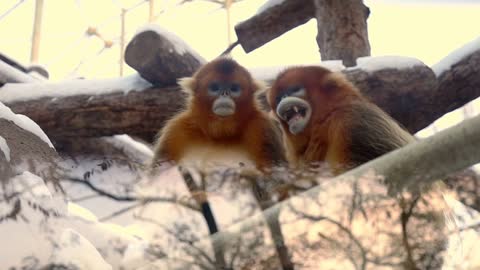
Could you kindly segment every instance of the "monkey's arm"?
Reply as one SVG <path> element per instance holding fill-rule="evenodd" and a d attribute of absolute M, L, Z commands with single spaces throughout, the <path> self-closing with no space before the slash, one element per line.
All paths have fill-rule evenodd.
<path fill-rule="evenodd" d="M 159 137 L 154 147 L 154 155 L 152 161 L 152 166 L 156 166 L 162 162 L 169 161 L 179 162 L 183 155 L 185 150 L 188 146 L 190 141 L 189 138 L 188 128 L 186 124 L 187 119 L 184 116 L 180 115 L 176 117 L 171 119 L 159 133 Z"/>
<path fill-rule="evenodd" d="M 266 118 L 260 118 L 250 126 L 246 133 L 245 143 L 255 162 L 257 167 L 261 169 L 268 168 L 274 166 L 282 166 L 287 165 L 285 154 L 285 152 L 282 141 L 281 129 L 273 123 L 273 121 L 265 117 Z"/>

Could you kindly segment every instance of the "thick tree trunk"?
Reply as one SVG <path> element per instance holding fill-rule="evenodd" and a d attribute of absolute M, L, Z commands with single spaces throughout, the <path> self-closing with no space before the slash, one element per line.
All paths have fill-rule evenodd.
<path fill-rule="evenodd" d="M 370 56 L 370 46 L 368 38 L 367 23 L 366 21 L 369 15 L 369 9 L 364 5 L 362 0 L 344 0 L 340 1 L 334 0 L 314 0 L 315 5 L 318 28 L 317 42 L 319 47 L 322 60 L 333 60 L 342 59 L 345 66 L 355 66 L 357 57 Z"/>

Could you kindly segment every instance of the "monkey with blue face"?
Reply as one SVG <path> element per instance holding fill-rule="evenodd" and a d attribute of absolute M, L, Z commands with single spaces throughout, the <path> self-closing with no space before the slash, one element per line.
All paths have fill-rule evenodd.
<path fill-rule="evenodd" d="M 162 160 L 168 160 L 183 164 L 189 164 L 193 162 L 198 165 L 207 162 L 212 164 L 241 163 L 252 164 L 255 168 L 264 169 L 285 163 L 285 159 L 280 130 L 275 125 L 267 113 L 261 110 L 256 98 L 256 93 L 263 87 L 261 83 L 253 79 L 250 73 L 243 67 L 233 60 L 228 58 L 218 58 L 200 68 L 192 77 L 180 80 L 179 84 L 188 94 L 186 109 L 169 120 L 161 131 L 155 147 L 153 163 L 157 163 Z"/>

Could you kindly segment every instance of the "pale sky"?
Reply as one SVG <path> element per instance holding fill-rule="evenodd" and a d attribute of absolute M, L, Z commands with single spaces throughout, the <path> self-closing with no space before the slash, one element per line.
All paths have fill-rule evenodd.
<path fill-rule="evenodd" d="M 134 6 L 142 0 L 45 0 L 40 51 L 40 63 L 48 67 L 52 80 L 60 80 L 67 77 L 82 76 L 90 78 L 115 77 L 119 75 L 119 62 L 120 9 Z M 416 57 L 428 65 L 434 64 L 453 50 L 472 40 L 480 35 L 480 3 L 473 1 L 441 1 L 427 0 L 419 1 L 371 0 L 365 1 L 372 11 L 368 21 L 369 33 L 373 56 L 382 55 L 395 55 Z M 215 4 L 200 0 L 181 6 L 177 5 L 178 0 L 155 0 L 155 9 L 159 15 L 156 23 L 173 32 L 182 38 L 208 60 L 217 56 L 227 47 L 227 37 L 225 19 L 225 12 Z M 308 63 L 318 62 L 320 58 L 315 38 L 316 34 L 316 20 L 311 21 L 287 33 L 266 45 L 248 54 L 238 47 L 233 51 L 233 57 L 246 66 L 250 67 Z M 25 0 L 18 8 L 0 20 L 0 51 L 26 64 L 30 63 L 30 50 L 35 0 Z M 127 13 L 127 41 L 148 18 L 148 2 Z M 248 18 L 265 2 L 261 0 L 245 0 L 233 6 L 232 15 L 233 24 Z M 99 53 L 103 47 L 103 42 L 95 37 L 86 38 L 84 34 L 88 26 L 97 27 L 102 35 L 116 42 L 114 46 Z M 0 0 L 0 16 L 18 1 L 19 0 Z M 135 72 L 125 64 L 126 74 Z"/>

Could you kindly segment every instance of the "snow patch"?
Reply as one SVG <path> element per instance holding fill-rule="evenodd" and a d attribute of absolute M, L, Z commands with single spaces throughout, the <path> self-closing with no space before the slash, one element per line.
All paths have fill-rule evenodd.
<path fill-rule="evenodd" d="M 460 48 L 452 52 L 436 64 L 432 66 L 432 69 L 437 77 L 438 77 L 445 72 L 449 70 L 452 66 L 465 58 L 476 51 L 480 50 L 480 36 L 474 40 L 466 44 Z"/>
<path fill-rule="evenodd" d="M 85 238 L 74 230 L 67 228 L 62 231 L 59 241 L 56 244 L 51 263 L 62 265 L 74 265 L 76 269 L 86 269 L 111 270 L 113 266 L 107 264 L 95 247 Z"/>
<path fill-rule="evenodd" d="M 1 149 L 7 161 L 10 162 L 10 149 L 5 139 L 1 136 L 0 137 L 0 151 Z"/>
<path fill-rule="evenodd" d="M 270 0 L 265 3 L 257 10 L 256 15 L 257 15 L 264 12 L 274 6 L 282 4 L 285 0 Z"/>
<path fill-rule="evenodd" d="M 25 115 L 17 114 L 13 113 L 10 108 L 9 108 L 0 102 L 0 118 L 12 121 L 18 126 L 23 129 L 37 136 L 46 143 L 52 148 L 55 148 L 51 142 L 48 137 L 38 125 L 32 120 Z M 0 96 L 4 92 L 0 91 Z M 18 84 L 19 86 L 24 84 Z"/>
<path fill-rule="evenodd" d="M 192 55 L 202 64 L 206 63 L 205 59 L 202 57 L 183 40 L 175 34 L 160 26 L 156 24 L 146 24 L 138 29 L 135 34 L 135 36 L 143 32 L 152 31 L 157 33 L 163 37 L 169 40 L 173 45 L 175 51 L 179 54 L 183 55 L 189 53 Z"/>
<path fill-rule="evenodd" d="M 363 70 L 367 72 L 375 72 L 379 70 L 386 69 L 396 69 L 398 70 L 411 68 L 415 66 L 424 66 L 424 63 L 419 60 L 415 58 L 400 56 L 378 56 L 376 57 L 361 57 L 357 59 L 357 65 L 353 67 L 348 68 L 349 70 L 354 69 L 359 69 Z"/>
<path fill-rule="evenodd" d="M 77 95 L 101 95 L 119 92 L 121 92 L 125 94 L 133 90 L 138 91 L 146 89 L 152 86 L 151 84 L 142 78 L 137 74 L 132 75 L 119 78 L 107 79 L 82 80 L 78 79 L 72 80 L 68 80 L 57 83 L 41 83 L 7 84 L 0 88 L 0 101 L 6 103 L 30 100 L 46 97 L 58 98 L 59 97 L 65 97 Z"/>
<path fill-rule="evenodd" d="M 146 162 L 152 159 L 153 155 L 153 150 L 145 144 L 142 143 L 135 140 L 129 136 L 125 134 L 121 135 L 116 135 L 112 137 L 105 139 L 117 147 L 123 150 L 128 156 L 135 157 L 142 161 Z"/>

